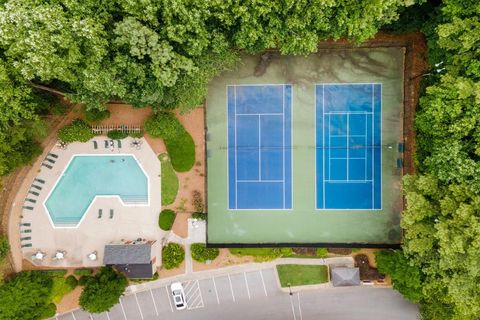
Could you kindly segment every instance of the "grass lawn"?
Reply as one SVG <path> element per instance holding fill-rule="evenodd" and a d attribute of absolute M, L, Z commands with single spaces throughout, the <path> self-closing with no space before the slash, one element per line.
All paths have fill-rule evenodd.
<path fill-rule="evenodd" d="M 291 248 L 230 248 L 229 251 L 233 254 L 239 256 L 253 256 L 256 262 L 260 262 L 269 261 L 282 257 L 289 257 L 293 255 L 293 252 Z"/>
<path fill-rule="evenodd" d="M 175 200 L 178 191 L 179 185 L 179 181 L 177 176 L 173 168 L 168 155 L 165 153 L 158 156 L 161 163 L 161 190 L 162 206 L 168 205 L 172 204 Z"/>
<path fill-rule="evenodd" d="M 66 282 L 64 277 L 62 276 L 52 276 L 53 284 L 51 296 L 52 301 L 56 303 L 59 303 L 65 295 L 73 290 Z"/>
<path fill-rule="evenodd" d="M 319 284 L 328 282 L 328 270 L 327 266 L 323 265 L 306 265 L 289 264 L 285 265 L 277 265 L 277 270 L 281 285 L 281 287 L 288 287 L 288 282 L 292 286 L 308 285 L 315 284 Z"/>

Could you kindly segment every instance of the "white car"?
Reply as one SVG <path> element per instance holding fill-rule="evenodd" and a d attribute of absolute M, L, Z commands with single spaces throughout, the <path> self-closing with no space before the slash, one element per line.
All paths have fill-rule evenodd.
<path fill-rule="evenodd" d="M 171 284 L 171 290 L 173 298 L 174 303 L 177 310 L 182 310 L 186 308 L 187 307 L 186 303 L 185 296 L 182 284 L 180 282 L 176 282 Z"/>

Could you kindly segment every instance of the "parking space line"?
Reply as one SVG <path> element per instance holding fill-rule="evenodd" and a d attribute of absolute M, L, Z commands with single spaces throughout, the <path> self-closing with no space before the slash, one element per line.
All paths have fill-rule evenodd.
<path fill-rule="evenodd" d="M 110 320 L 109 314 L 108 311 L 106 313 L 108 320 Z"/>
<path fill-rule="evenodd" d="M 293 315 L 293 319 L 296 320 L 296 317 L 293 303 L 292 296 L 293 295 L 289 295 L 290 299 L 291 306 Z"/>
<path fill-rule="evenodd" d="M 189 281 L 186 286 L 187 289 L 185 293 L 186 296 L 190 295 L 191 291 L 195 288 L 195 281 Z"/>
<path fill-rule="evenodd" d="M 123 306 L 122 299 L 119 299 L 120 304 L 124 317 L 125 320 L 127 320 L 126 314 Z"/>
<path fill-rule="evenodd" d="M 230 276 L 230 274 L 227 274 L 229 281 L 231 291 L 233 300 L 235 303 L 235 296 L 234 298 L 233 288 Z"/>
<path fill-rule="evenodd" d="M 266 296 L 268 296 L 265 283 L 264 280 L 262 270 L 260 270 L 261 281 L 262 281 L 264 292 Z"/>
<path fill-rule="evenodd" d="M 89 319 L 92 320 L 93 320 L 93 316 L 90 314 L 89 315 Z"/>
<path fill-rule="evenodd" d="M 155 311 L 157 316 L 159 315 L 158 312 L 158 311 L 155 301 L 153 294 L 151 289 L 149 290 L 151 295 Z"/>
<path fill-rule="evenodd" d="M 169 301 L 170 309 L 171 307 L 171 312 L 173 312 L 173 307 L 171 301 L 170 295 L 168 290 L 166 286 L 165 288 L 167 295 L 167 300 Z"/>
<path fill-rule="evenodd" d="M 74 320 L 76 320 L 76 318 L 73 312 L 71 312 L 71 314 Z"/>
<path fill-rule="evenodd" d="M 250 292 L 247 279 L 246 274 L 244 271 L 244 276 L 247 292 L 249 301 L 251 299 L 250 294 Z"/>
<path fill-rule="evenodd" d="M 143 313 L 140 306 L 138 299 L 138 298 L 135 292 L 134 293 L 135 298 L 140 314 L 142 320 L 144 319 Z"/>
<path fill-rule="evenodd" d="M 215 281 L 215 279 L 213 276 L 212 279 L 214 286 L 216 297 L 218 305 L 219 304 L 220 304 L 218 293 Z"/>
<path fill-rule="evenodd" d="M 303 319 L 302 314 L 300 301 L 299 292 L 297 292 L 297 296 L 298 304 L 300 319 L 301 320 Z"/>

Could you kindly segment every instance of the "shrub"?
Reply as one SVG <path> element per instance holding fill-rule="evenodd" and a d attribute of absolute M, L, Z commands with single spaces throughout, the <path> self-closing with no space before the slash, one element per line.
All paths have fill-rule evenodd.
<path fill-rule="evenodd" d="M 110 111 L 106 109 L 85 109 L 85 118 L 87 122 L 92 123 L 96 123 L 101 121 L 110 117 Z"/>
<path fill-rule="evenodd" d="M 111 139 L 118 140 L 125 139 L 128 135 L 128 134 L 122 131 L 118 130 L 112 130 L 107 133 L 107 137 Z"/>
<path fill-rule="evenodd" d="M 67 280 L 69 278 L 65 278 L 62 276 L 52 276 L 53 283 L 52 290 L 50 298 L 50 300 L 56 303 L 59 303 L 67 293 L 71 292 L 75 287 L 72 287 L 73 283 L 68 283 Z"/>
<path fill-rule="evenodd" d="M 71 275 L 69 275 L 65 280 L 65 282 L 72 290 L 76 288 L 78 284 L 78 281 L 75 276 Z"/>
<path fill-rule="evenodd" d="M 93 273 L 93 269 L 89 268 L 79 268 L 74 270 L 74 274 L 78 276 L 88 276 L 92 274 Z"/>
<path fill-rule="evenodd" d="M 206 245 L 203 243 L 193 243 L 191 246 L 191 250 L 192 258 L 197 261 L 200 262 L 205 262 L 208 260 L 214 260 L 219 254 L 219 249 L 217 248 L 206 248 Z"/>
<path fill-rule="evenodd" d="M 207 218 L 207 214 L 205 213 L 200 212 L 196 212 L 192 214 L 192 218 L 195 219 L 202 220 L 206 220 Z"/>
<path fill-rule="evenodd" d="M 83 275 L 79 278 L 78 285 L 83 286 L 85 285 L 90 277 L 89 275 Z"/>
<path fill-rule="evenodd" d="M 54 303 L 50 303 L 44 308 L 43 308 L 40 314 L 39 319 L 46 319 L 54 317 L 56 313 L 56 306 Z"/>
<path fill-rule="evenodd" d="M 293 255 L 293 250 L 290 248 L 230 248 L 229 250 L 232 254 L 240 256 L 253 256 L 256 262 L 260 262 L 269 261 L 282 257 L 289 257 Z"/>
<path fill-rule="evenodd" d="M 163 139 L 173 167 L 178 172 L 185 172 L 190 170 L 193 166 L 195 162 L 195 145 L 191 136 L 183 127 L 173 113 L 169 112 L 160 112 L 155 115 L 147 119 L 145 123 L 145 130 L 153 137 Z"/>
<path fill-rule="evenodd" d="M 81 142 L 85 142 L 93 138 L 94 136 L 89 125 L 80 119 L 75 119 L 71 124 L 64 127 L 59 130 L 58 136 L 61 141 L 69 143 L 69 142 L 73 142 L 77 141 Z"/>
<path fill-rule="evenodd" d="M 187 131 L 183 131 L 183 133 L 174 140 L 164 140 L 166 147 L 167 151 L 170 156 L 172 165 L 176 172 L 186 172 L 190 170 L 193 166 L 195 162 L 195 145 L 192 137 Z"/>
<path fill-rule="evenodd" d="M 194 208 L 195 212 L 203 212 L 204 210 L 204 206 L 203 199 L 201 194 L 198 190 L 194 190 L 193 192 L 192 190 L 192 204 Z"/>
<path fill-rule="evenodd" d="M 176 214 L 173 210 L 169 209 L 165 209 L 160 212 L 159 219 L 159 226 L 162 230 L 167 231 L 171 230 L 172 227 L 176 216 Z"/>
<path fill-rule="evenodd" d="M 169 112 L 160 112 L 155 115 L 147 119 L 145 123 L 145 129 L 152 137 L 165 139 L 166 140 L 174 140 L 185 130 L 173 113 Z"/>
<path fill-rule="evenodd" d="M 317 247 L 316 252 L 317 257 L 324 258 L 328 256 L 328 252 L 327 248 L 318 248 Z"/>
<path fill-rule="evenodd" d="M 169 243 L 163 248 L 162 255 L 162 262 L 165 269 L 171 269 L 179 267 L 180 265 L 183 261 L 185 257 L 185 253 L 184 249 L 180 244 L 174 243 Z"/>
<path fill-rule="evenodd" d="M 82 308 L 87 311 L 93 313 L 98 313 L 106 311 L 119 302 L 120 297 L 124 292 L 128 284 L 126 277 L 122 274 L 117 272 L 109 267 L 102 267 L 98 273 L 94 276 L 90 276 L 86 282 L 85 286 L 80 296 L 79 303 Z"/>
<path fill-rule="evenodd" d="M 10 249 L 9 242 L 7 238 L 3 236 L 0 236 L 0 261 L 1 261 L 6 258 L 8 254 Z"/>

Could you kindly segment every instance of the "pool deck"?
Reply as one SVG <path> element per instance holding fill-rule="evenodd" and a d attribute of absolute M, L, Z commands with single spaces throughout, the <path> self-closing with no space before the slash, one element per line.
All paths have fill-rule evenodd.
<path fill-rule="evenodd" d="M 54 163 L 44 162 L 54 167 L 50 169 L 41 165 L 41 161 L 36 163 L 37 173 L 36 178 L 44 180 L 44 184 L 36 182 L 34 183 L 43 189 L 30 189 L 40 194 L 38 196 L 27 193 L 34 178 L 24 181 L 25 187 L 20 190 L 12 209 L 22 214 L 12 215 L 13 223 L 17 225 L 14 235 L 17 240 L 23 237 L 31 237 L 31 240 L 21 241 L 22 244 L 31 243 L 32 247 L 22 249 L 23 258 L 30 260 L 34 265 L 46 267 L 94 267 L 103 265 L 103 251 L 106 244 L 123 240 L 134 240 L 138 238 L 161 241 L 166 237 L 166 233 L 161 231 L 158 226 L 158 215 L 161 209 L 160 170 L 160 163 L 155 153 L 144 139 L 140 150 L 130 146 L 131 138 L 122 139 L 122 148 L 118 148 L 115 141 L 115 148 L 104 148 L 104 140 L 108 139 L 102 136 L 98 136 L 93 139 L 98 142 L 98 149 L 94 149 L 93 141 L 82 143 L 72 143 L 64 150 L 54 147 L 50 152 L 59 156 Z M 43 204 L 49 193 L 55 185 L 63 171 L 72 157 L 77 154 L 104 155 L 114 155 L 119 154 L 134 155 L 138 162 L 149 177 L 150 191 L 149 206 L 142 205 L 136 206 L 123 206 L 118 197 L 96 197 L 81 221 L 77 226 L 61 227 L 54 227 Z M 31 260 L 31 256 L 39 250 L 47 254 L 43 261 Z M 58 249 L 66 252 L 65 259 L 60 260 L 52 259 Z M 86 256 L 96 250 L 98 260 L 92 261 Z M 157 264 L 161 264 L 161 245 L 158 245 Z M 23 202 L 24 197 L 34 199 L 37 203 Z M 33 210 L 22 209 L 23 205 L 35 207 Z M 98 209 L 103 209 L 103 216 L 98 219 Z M 114 215 L 111 220 L 109 210 L 114 209 Z M 20 223 L 30 223 L 31 226 L 20 226 Z M 31 233 L 21 233 L 21 230 L 31 230 Z"/>

